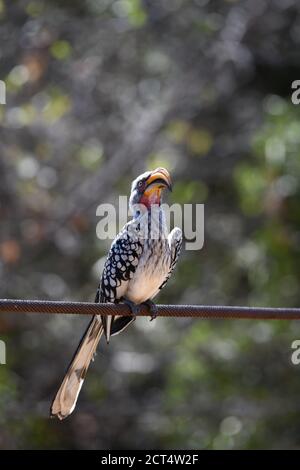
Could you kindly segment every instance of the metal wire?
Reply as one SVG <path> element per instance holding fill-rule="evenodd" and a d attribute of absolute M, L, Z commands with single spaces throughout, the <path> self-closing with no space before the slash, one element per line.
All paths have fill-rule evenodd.
<path fill-rule="evenodd" d="M 195 317 L 205 319 L 238 319 L 289 320 L 300 320 L 300 308 L 277 308 L 226 306 L 196 305 L 158 305 L 158 315 L 162 317 Z M 51 314 L 110 315 L 115 315 L 130 316 L 131 312 L 128 306 L 123 304 L 106 304 L 57 301 L 0 299 L 0 313 L 12 313 L 23 314 L 28 313 Z M 151 316 L 151 314 L 146 306 L 141 306 L 140 316 Z"/>

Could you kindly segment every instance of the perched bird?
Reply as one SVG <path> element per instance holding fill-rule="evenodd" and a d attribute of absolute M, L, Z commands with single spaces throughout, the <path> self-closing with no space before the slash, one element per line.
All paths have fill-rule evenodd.
<path fill-rule="evenodd" d="M 90 363 L 95 353 L 99 341 L 103 333 L 108 343 L 110 338 L 124 330 L 138 316 L 140 304 L 146 304 L 149 308 L 153 319 L 157 314 L 157 309 L 152 300 L 165 285 L 169 279 L 176 265 L 182 246 L 182 231 L 176 227 L 169 235 L 164 212 L 161 206 L 162 198 L 162 192 L 165 188 L 172 190 L 171 178 L 169 172 L 163 168 L 159 168 L 153 171 L 140 175 L 132 184 L 129 206 L 133 216 L 113 242 L 105 264 L 95 301 L 102 303 L 114 303 L 125 302 L 130 308 L 133 316 L 94 316 L 91 321 L 80 343 L 51 407 L 51 415 L 63 419 L 70 415 L 74 409 Z"/>

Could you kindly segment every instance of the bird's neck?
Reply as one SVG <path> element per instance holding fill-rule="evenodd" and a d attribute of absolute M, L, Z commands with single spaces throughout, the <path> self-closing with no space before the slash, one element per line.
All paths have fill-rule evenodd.
<path fill-rule="evenodd" d="M 150 240 L 156 240 L 166 238 L 168 237 L 168 230 L 165 213 L 161 205 L 151 205 L 150 208 L 141 212 L 136 212 L 134 216 L 134 220 L 140 224 L 147 235 L 146 239 L 147 238 Z"/>

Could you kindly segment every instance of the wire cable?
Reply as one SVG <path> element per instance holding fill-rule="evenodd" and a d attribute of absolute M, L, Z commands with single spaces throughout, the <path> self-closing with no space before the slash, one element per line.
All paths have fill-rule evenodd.
<path fill-rule="evenodd" d="M 207 319 L 250 319 L 273 320 L 300 320 L 300 308 L 282 308 L 262 307 L 228 306 L 196 305 L 157 305 L 158 311 L 158 316 L 165 317 L 189 317 Z M 105 315 L 117 315 L 130 316 L 132 314 L 128 306 L 124 304 L 70 302 L 66 301 L 26 300 L 0 299 L 0 313 L 10 313 L 23 314 L 27 313 L 50 314 Z M 149 309 L 145 306 L 141 306 L 140 316 L 151 316 Z"/>

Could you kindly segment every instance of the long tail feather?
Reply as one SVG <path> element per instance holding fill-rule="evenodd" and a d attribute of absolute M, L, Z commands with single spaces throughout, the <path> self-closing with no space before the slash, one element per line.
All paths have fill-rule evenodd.
<path fill-rule="evenodd" d="M 103 326 L 99 317 L 94 316 L 87 329 L 83 337 L 73 358 L 62 383 L 51 406 L 51 416 L 55 416 L 62 420 L 69 416 L 74 411 L 79 394 L 85 378 L 86 373 L 96 351 L 97 346 L 103 332 Z"/>
<path fill-rule="evenodd" d="M 104 333 L 107 343 L 108 345 L 110 341 L 110 340 L 112 324 L 114 323 L 114 316 L 101 316 Z"/>

